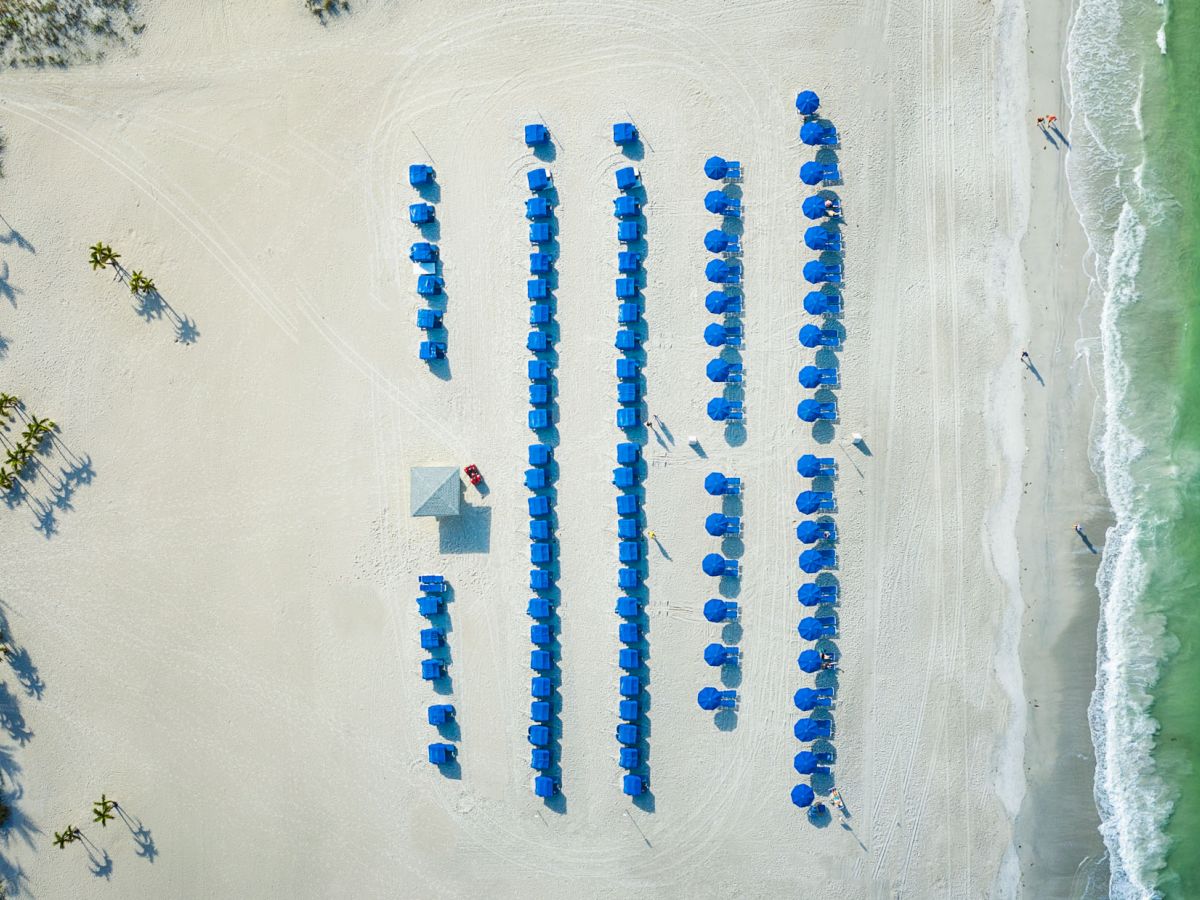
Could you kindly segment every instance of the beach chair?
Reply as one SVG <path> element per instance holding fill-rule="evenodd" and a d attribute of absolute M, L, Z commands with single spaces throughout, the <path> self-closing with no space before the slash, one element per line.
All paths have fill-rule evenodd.
<path fill-rule="evenodd" d="M 616 421 L 617 427 L 623 430 L 635 429 L 641 425 L 641 416 L 639 407 L 622 407 L 617 410 L 616 415 Z"/>
<path fill-rule="evenodd" d="M 622 746 L 619 751 L 618 762 L 619 766 L 623 769 L 630 770 L 637 768 L 640 764 L 640 755 L 639 751 L 636 747 Z"/>
<path fill-rule="evenodd" d="M 444 608 L 444 601 L 440 596 L 432 595 L 423 595 L 417 599 L 418 611 L 421 616 L 428 618 L 441 614 Z"/>
<path fill-rule="evenodd" d="M 634 622 L 620 622 L 618 628 L 618 638 L 621 643 L 632 645 L 638 643 L 642 638 L 640 626 Z"/>
<path fill-rule="evenodd" d="M 552 654 L 546 650 L 538 649 L 531 652 L 530 662 L 531 670 L 538 672 L 543 672 L 552 671 L 553 667 L 553 661 Z"/>
<path fill-rule="evenodd" d="M 410 223 L 419 226 L 431 224 L 435 219 L 435 208 L 430 204 L 421 202 L 409 205 L 409 215 Z"/>
<path fill-rule="evenodd" d="M 531 767 L 535 770 L 544 771 L 552 767 L 552 756 L 549 750 L 542 748 L 533 748 L 531 751 Z"/>
<path fill-rule="evenodd" d="M 539 723 L 549 723 L 552 718 L 552 707 L 550 703 L 543 700 L 531 702 L 530 713 L 530 717 L 532 721 Z"/>
<path fill-rule="evenodd" d="M 424 585 L 443 585 L 446 583 L 443 575 L 437 574 L 422 574 L 418 576 L 418 582 L 425 590 Z"/>
<path fill-rule="evenodd" d="M 529 411 L 527 419 L 529 428 L 536 431 L 550 428 L 552 424 L 552 417 L 550 411 L 546 408 L 536 408 Z"/>
<path fill-rule="evenodd" d="M 614 216 L 619 219 L 625 219 L 635 217 L 640 214 L 640 204 L 636 198 L 628 195 L 624 195 L 614 200 Z"/>
<path fill-rule="evenodd" d="M 445 765 L 453 762 L 456 751 L 454 745 L 446 743 L 430 743 L 427 748 L 427 757 L 429 762 L 434 765 L 439 766 Z"/>
<path fill-rule="evenodd" d="M 551 697 L 553 692 L 553 685 L 550 678 L 543 676 L 537 676 L 531 679 L 531 695 L 536 698 L 543 699 Z"/>
<path fill-rule="evenodd" d="M 445 645 L 445 632 L 439 628 L 427 628 L 420 630 L 419 636 L 421 649 L 430 650 L 439 648 Z"/>
<path fill-rule="evenodd" d="M 434 181 L 435 174 L 434 170 L 431 166 L 424 164 L 411 164 L 408 169 L 408 178 L 411 187 L 417 188 L 429 185 Z"/>
<path fill-rule="evenodd" d="M 535 278 L 527 281 L 527 298 L 531 300 L 541 300 L 549 297 L 549 283 L 546 279 Z"/>
<path fill-rule="evenodd" d="M 422 308 L 417 310 L 416 317 L 416 324 L 419 329 L 424 330 L 430 330 L 442 327 L 442 315 L 440 311 L 427 308 Z"/>
<path fill-rule="evenodd" d="M 434 704 L 427 707 L 427 723 L 438 728 L 448 723 L 454 718 L 455 712 L 455 706 L 448 704 Z"/>
<path fill-rule="evenodd" d="M 549 274 L 552 269 L 553 259 L 549 254 L 541 252 L 530 253 L 530 273 L 536 275 Z"/>
<path fill-rule="evenodd" d="M 540 167 L 527 172 L 527 182 L 528 186 L 531 191 L 540 191 L 550 187 L 552 180 L 551 174 L 544 167 Z"/>
<path fill-rule="evenodd" d="M 622 122 L 613 124 L 613 139 L 615 144 L 619 146 L 626 146 L 637 142 L 638 138 L 638 132 L 636 127 L 632 123 L 626 122 Z"/>
<path fill-rule="evenodd" d="M 420 343 L 418 353 L 419 359 L 428 361 L 444 359 L 446 355 L 447 346 L 444 342 L 438 341 L 424 341 Z"/>
<path fill-rule="evenodd" d="M 551 343 L 549 335 L 545 332 L 541 331 L 532 331 L 528 333 L 527 342 L 527 349 L 533 352 L 543 352 L 551 349 Z"/>
<path fill-rule="evenodd" d="M 635 699 L 625 699 L 618 702 L 618 715 L 620 720 L 627 722 L 637 722 L 640 717 L 640 703 Z"/>
<path fill-rule="evenodd" d="M 535 303 L 530 307 L 529 324 L 537 326 L 548 324 L 552 321 L 551 307 L 549 304 Z"/>
<path fill-rule="evenodd" d="M 637 322 L 640 318 L 640 305 L 636 302 L 627 302 L 619 304 L 618 309 L 617 322 L 622 325 L 633 324 Z"/>
<path fill-rule="evenodd" d="M 529 231 L 529 242 L 534 245 L 539 245 L 547 243 L 551 241 L 553 236 L 551 224 L 546 222 L 538 222 L 536 221 L 531 223 Z"/>
<path fill-rule="evenodd" d="M 545 124 L 535 123 L 524 125 L 524 140 L 526 145 L 532 147 L 536 147 L 548 142 L 550 138 L 549 132 Z"/>
<path fill-rule="evenodd" d="M 534 597 L 529 599 L 527 607 L 527 613 L 531 618 L 538 619 L 543 619 L 548 618 L 551 614 L 551 605 L 548 599 L 541 597 Z"/>
<path fill-rule="evenodd" d="M 625 220 L 618 223 L 617 236 L 619 242 L 628 244 L 641 240 L 643 232 L 642 224 L 638 221 L 632 220 Z"/>
<path fill-rule="evenodd" d="M 549 218 L 552 214 L 552 206 L 547 198 L 538 196 L 527 200 L 525 206 L 525 217 L 529 219 L 542 219 Z"/>

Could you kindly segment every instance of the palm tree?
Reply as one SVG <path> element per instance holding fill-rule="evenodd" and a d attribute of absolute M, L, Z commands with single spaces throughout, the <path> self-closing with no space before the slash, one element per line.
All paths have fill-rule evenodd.
<path fill-rule="evenodd" d="M 0 490 L 10 490 L 16 485 L 12 474 L 4 467 L 0 467 Z M 0 647 L 0 652 L 6 652 L 4 648 Z"/>
<path fill-rule="evenodd" d="M 143 291 L 146 280 L 140 270 L 135 270 L 130 274 L 128 283 L 131 293 L 135 295 Z"/>
<path fill-rule="evenodd" d="M 101 242 L 89 247 L 90 253 L 89 261 L 94 270 L 103 268 L 110 265 L 117 269 L 116 261 L 120 256 L 120 254 L 115 253 L 110 246 L 106 245 Z"/>
<path fill-rule="evenodd" d="M 76 826 L 68 826 L 63 832 L 54 832 L 54 836 L 53 843 L 60 849 L 64 849 L 66 845 L 74 842 L 82 837 L 81 831 Z"/>
<path fill-rule="evenodd" d="M 0 416 L 11 421 L 13 417 L 9 411 L 17 408 L 20 404 L 19 398 L 15 396 L 0 392 Z"/>
<path fill-rule="evenodd" d="M 6 460 L 5 464 L 12 469 L 13 476 L 19 477 L 19 473 L 24 467 L 27 461 L 25 457 L 21 452 L 22 445 L 18 445 L 16 448 L 6 451 Z"/>
<path fill-rule="evenodd" d="M 117 807 L 116 802 L 110 800 L 102 792 L 101 799 L 93 804 L 93 811 L 94 821 L 99 823 L 106 828 L 106 822 L 115 818 L 111 810 Z"/>
<path fill-rule="evenodd" d="M 40 437 L 51 432 L 57 427 L 54 421 L 47 419 L 40 419 L 35 415 L 31 415 L 28 430 L 32 431 L 36 437 Z"/>

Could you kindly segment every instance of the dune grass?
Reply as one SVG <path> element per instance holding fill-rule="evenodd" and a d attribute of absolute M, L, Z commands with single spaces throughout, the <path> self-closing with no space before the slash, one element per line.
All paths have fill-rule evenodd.
<path fill-rule="evenodd" d="M 72 64 L 97 60 L 111 47 L 125 45 L 145 28 L 137 18 L 137 0 L 0 0 L 0 65 L 8 67 L 65 67 Z"/>

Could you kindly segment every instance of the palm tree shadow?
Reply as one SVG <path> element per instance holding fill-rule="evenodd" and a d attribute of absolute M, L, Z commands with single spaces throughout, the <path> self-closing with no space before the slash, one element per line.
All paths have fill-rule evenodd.
<path fill-rule="evenodd" d="M 14 742 L 23 746 L 33 737 L 33 732 L 28 728 L 20 708 L 18 700 L 11 692 L 7 684 L 0 682 L 0 727 L 6 731 Z"/>
<path fill-rule="evenodd" d="M 101 858 L 97 858 L 95 854 L 89 848 L 88 852 L 89 862 L 89 866 L 92 876 L 99 878 L 110 879 L 113 871 L 113 861 L 109 853 L 105 850 L 100 850 Z"/>
<path fill-rule="evenodd" d="M 13 308 L 17 308 L 16 297 L 22 291 L 13 287 L 9 279 L 9 266 L 5 260 L 0 271 L 0 296 L 7 300 Z"/>
<path fill-rule="evenodd" d="M 136 855 L 147 860 L 148 862 L 153 863 L 159 852 L 150 830 L 144 826 L 140 819 L 131 816 L 119 805 L 113 807 L 129 829 L 137 846 Z"/>

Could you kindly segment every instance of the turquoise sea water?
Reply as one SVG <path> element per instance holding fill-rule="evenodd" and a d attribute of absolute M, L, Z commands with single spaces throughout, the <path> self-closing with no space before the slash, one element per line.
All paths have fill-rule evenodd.
<path fill-rule="evenodd" d="M 1200 898 L 1200 113 L 1200 4 L 1192 0 L 1080 0 L 1070 35 L 1067 58 L 1073 114 L 1068 169 L 1073 194 L 1094 252 L 1093 302 L 1100 307 L 1100 354 L 1090 353 L 1092 373 L 1103 379 L 1104 401 L 1094 432 L 1093 463 L 1104 482 L 1117 521 L 1106 538 L 1097 584 L 1101 603 L 1097 689 L 1089 712 L 1097 754 L 1096 797 L 1112 871 L 1112 897 Z"/>

